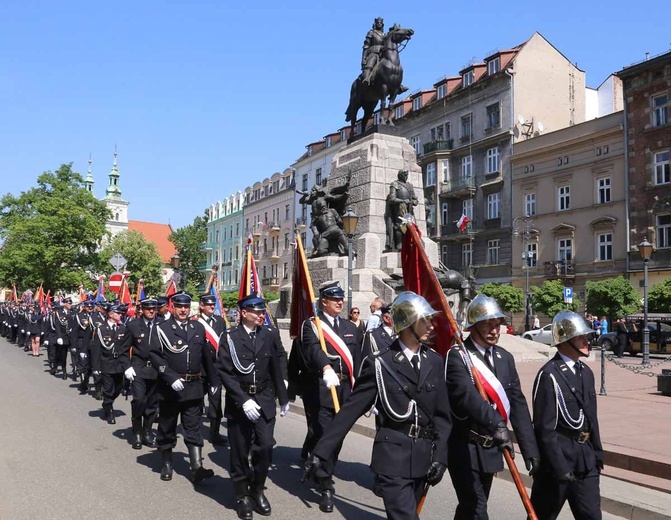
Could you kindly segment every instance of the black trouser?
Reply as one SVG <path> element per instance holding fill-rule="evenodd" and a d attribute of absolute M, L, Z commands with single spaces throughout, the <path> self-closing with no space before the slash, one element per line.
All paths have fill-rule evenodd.
<path fill-rule="evenodd" d="M 158 406 L 158 393 L 157 391 L 158 379 L 148 379 L 140 377 L 135 377 L 131 383 L 132 401 L 131 400 L 132 419 L 136 420 L 140 420 L 145 416 L 153 415 L 156 411 Z"/>
<path fill-rule="evenodd" d="M 55 345 L 50 341 L 48 345 L 47 346 L 47 358 L 50 366 L 54 366 L 57 364 L 56 361 L 56 345 Z"/>
<path fill-rule="evenodd" d="M 272 461 L 272 449 L 275 443 L 274 436 L 275 418 L 268 420 L 263 416 L 253 424 L 246 416 L 239 416 L 228 420 L 228 435 L 230 446 L 230 474 L 232 482 L 237 482 L 247 480 L 251 485 L 254 479 L 265 479 Z M 251 454 L 251 468 L 249 462 Z"/>
<path fill-rule="evenodd" d="M 203 446 L 203 440 L 200 429 L 203 399 L 194 399 L 196 400 L 181 401 L 163 400 L 159 401 L 159 413 L 160 415 L 158 423 L 157 444 L 159 450 L 172 449 L 176 446 L 177 438 L 177 426 L 178 420 L 181 415 L 181 422 L 183 429 L 184 441 L 187 446 Z"/>
<path fill-rule="evenodd" d="M 602 520 L 600 497 L 599 474 L 596 468 L 584 475 L 576 475 L 577 479 L 576 483 L 560 483 L 550 471 L 543 471 L 535 477 L 532 487 L 531 501 L 539 520 L 553 520 L 557 518 L 564 504 L 568 500 L 571 511 L 576 520 Z"/>
<path fill-rule="evenodd" d="M 219 420 L 219 421 L 223 418 L 222 403 L 223 385 L 221 385 L 217 388 L 216 392 L 212 393 L 209 384 L 207 385 L 208 403 L 209 403 L 207 415 L 209 419 Z"/>
<path fill-rule="evenodd" d="M 393 477 L 382 475 L 377 475 L 379 486 L 382 493 L 386 513 L 388 520 L 415 520 L 419 518 L 416 512 L 417 506 L 423 493 L 425 478 L 414 478 Z"/>
<path fill-rule="evenodd" d="M 330 424 L 335 414 L 334 409 L 319 406 L 318 408 L 310 410 L 310 417 L 308 429 L 313 431 L 315 445 L 321 437 Z M 334 491 L 334 485 L 331 476 L 333 474 L 343 442 L 341 441 L 331 453 L 328 459 L 324 460 L 323 469 L 318 470 L 316 477 L 319 484 L 320 492 L 329 489 Z"/>
<path fill-rule="evenodd" d="M 619 357 L 623 356 L 625 350 L 628 342 L 628 336 L 625 334 L 618 334 L 617 337 L 618 342 L 616 354 Z"/>
<path fill-rule="evenodd" d="M 110 374 L 106 373 L 102 373 L 101 377 L 102 381 L 103 403 L 103 407 L 107 405 L 112 405 L 115 399 L 120 395 L 123 385 L 123 373 L 116 373 Z"/>
<path fill-rule="evenodd" d="M 54 352 L 55 362 L 57 366 L 61 366 L 64 372 L 67 372 L 66 365 L 67 367 L 67 354 L 69 349 L 69 345 L 57 345 L 57 344 L 53 346 L 54 348 Z M 51 344 L 48 346 L 52 346 Z"/>
<path fill-rule="evenodd" d="M 458 461 L 449 460 L 448 467 L 451 478 L 458 500 L 458 504 L 455 513 L 454 520 L 488 520 L 487 503 L 490 492 L 493 479 L 493 474 L 489 473 L 484 473 L 478 470 L 472 470 L 470 463 L 470 457 L 465 457 Z M 468 456 L 468 447 L 464 447 L 465 451 Z"/>

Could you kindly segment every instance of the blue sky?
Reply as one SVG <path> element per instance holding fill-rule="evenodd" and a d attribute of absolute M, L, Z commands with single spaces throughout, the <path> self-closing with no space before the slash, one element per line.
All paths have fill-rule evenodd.
<path fill-rule="evenodd" d="M 618 0 L 607 2 L 454 2 L 391 0 L 384 2 L 259 1 L 254 2 L 157 0 L 102 2 L 10 0 L 0 8 L 0 193 L 28 190 L 42 171 L 55 169 L 63 162 L 74 162 L 75 169 L 85 175 L 88 157 L 92 153 L 96 195 L 103 196 L 116 144 L 123 196 L 129 202 L 131 219 L 170 223 L 176 228 L 190 223 L 207 205 L 291 165 L 304 151 L 304 146 L 343 126 L 350 84 L 359 72 L 362 40 L 376 16 L 384 16 L 387 28 L 396 22 L 416 31 L 402 55 L 406 85 L 412 90 L 430 87 L 439 77 L 456 73 L 473 58 L 480 59 L 493 50 L 517 46 L 537 30 L 587 74 L 587 85 L 596 86 L 611 73 L 645 57 L 645 53 L 658 54 L 671 49 L 671 35 L 662 21 L 670 15 L 668 0 L 652 0 L 632 12 L 632 4 Z"/>

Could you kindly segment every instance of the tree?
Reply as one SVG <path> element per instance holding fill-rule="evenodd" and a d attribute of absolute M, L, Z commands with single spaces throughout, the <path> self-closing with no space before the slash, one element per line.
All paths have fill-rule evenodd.
<path fill-rule="evenodd" d="M 237 307 L 239 294 L 238 291 L 232 291 L 228 292 L 222 292 L 220 293 L 222 301 L 223 306 L 229 309 L 233 309 Z"/>
<path fill-rule="evenodd" d="M 648 294 L 648 308 L 650 312 L 665 313 L 671 313 L 671 278 L 667 278 L 664 282 L 654 285 L 650 290 Z"/>
<path fill-rule="evenodd" d="M 57 289 L 71 290 L 91 279 L 89 273 L 97 261 L 97 250 L 106 231 L 105 224 L 111 215 L 106 205 L 85 188 L 81 175 L 72 171 L 72 163 L 64 164 L 55 172 L 46 171 L 37 178 L 37 186 L 17 196 L 6 194 L 0 200 L 0 238 L 3 242 L 0 258 L 0 281 L 7 285 L 14 283 L 20 288 L 38 287 L 41 282 L 45 290 L 50 290 L 53 294 Z"/>
<path fill-rule="evenodd" d="M 524 292 L 520 289 L 507 284 L 497 283 L 485 283 L 481 288 L 480 292 L 495 299 L 503 311 L 509 313 L 515 313 L 524 311 L 525 299 Z"/>
<path fill-rule="evenodd" d="M 161 277 L 163 266 L 163 262 L 155 244 L 148 241 L 140 232 L 132 230 L 119 233 L 99 252 L 99 270 L 107 275 L 111 274 L 114 270 L 109 261 L 113 255 L 119 253 L 128 261 L 125 270 L 130 272 L 129 281 L 135 286 L 140 279 L 144 279 L 145 293 L 150 294 L 163 294 L 163 285 Z"/>
<path fill-rule="evenodd" d="M 552 317 L 560 311 L 567 309 L 574 311 L 578 310 L 580 306 L 580 302 L 575 297 L 570 305 L 563 302 L 563 282 L 560 280 L 546 280 L 540 287 L 536 286 L 531 287 L 532 297 L 532 305 L 535 310 L 544 314 L 547 316 Z"/>
<path fill-rule="evenodd" d="M 178 251 L 180 259 L 180 266 L 178 270 L 181 272 L 182 276 L 186 275 L 188 286 L 187 290 L 193 293 L 197 292 L 199 286 L 203 286 L 205 282 L 204 275 L 200 270 L 200 266 L 206 262 L 207 258 L 205 252 L 201 250 L 200 246 L 207 240 L 207 224 L 209 217 L 209 213 L 206 208 L 203 215 L 195 218 L 192 224 L 183 227 L 178 229 L 172 233 L 169 239 L 175 246 Z"/>
<path fill-rule="evenodd" d="M 589 313 L 600 316 L 607 316 L 611 322 L 613 318 L 632 313 L 637 311 L 640 307 L 640 296 L 627 279 L 621 276 L 616 278 L 597 281 L 587 281 L 586 286 L 587 294 L 586 309 Z"/>

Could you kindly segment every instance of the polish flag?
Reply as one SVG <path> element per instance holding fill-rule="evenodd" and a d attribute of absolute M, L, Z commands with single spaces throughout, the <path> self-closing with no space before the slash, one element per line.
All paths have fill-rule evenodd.
<path fill-rule="evenodd" d="M 460 232 L 463 232 L 466 228 L 471 219 L 469 218 L 464 214 L 463 213 L 457 223 L 457 226 Z"/>

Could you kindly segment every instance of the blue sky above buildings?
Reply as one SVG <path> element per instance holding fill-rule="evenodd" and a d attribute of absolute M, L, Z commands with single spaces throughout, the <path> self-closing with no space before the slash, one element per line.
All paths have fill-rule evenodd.
<path fill-rule="evenodd" d="M 92 153 L 96 196 L 103 197 L 116 143 L 123 198 L 131 202 L 129 219 L 171 223 L 175 228 L 187 224 L 209 204 L 291 165 L 304 151 L 304 146 L 343 126 L 350 85 L 359 72 L 362 40 L 376 16 L 383 16 L 387 29 L 395 22 L 415 30 L 415 35 L 402 54 L 406 84 L 411 91 L 430 87 L 442 76 L 456 74 L 472 59 L 480 60 L 494 50 L 516 46 L 538 31 L 587 74 L 587 86 L 597 87 L 611 72 L 671 48 L 671 36 L 663 21 L 670 12 L 668 1 L 653 0 L 635 9 L 630 2 L 460 2 L 389 0 L 385 2 L 351 2 L 261 1 L 235 4 L 219 1 L 118 1 L 114 3 L 24 0 L 4 3 L 0 20 L 0 192 L 19 192 L 33 186 L 39 173 L 73 160 L 75 169 L 85 175 L 88 157 Z"/>

